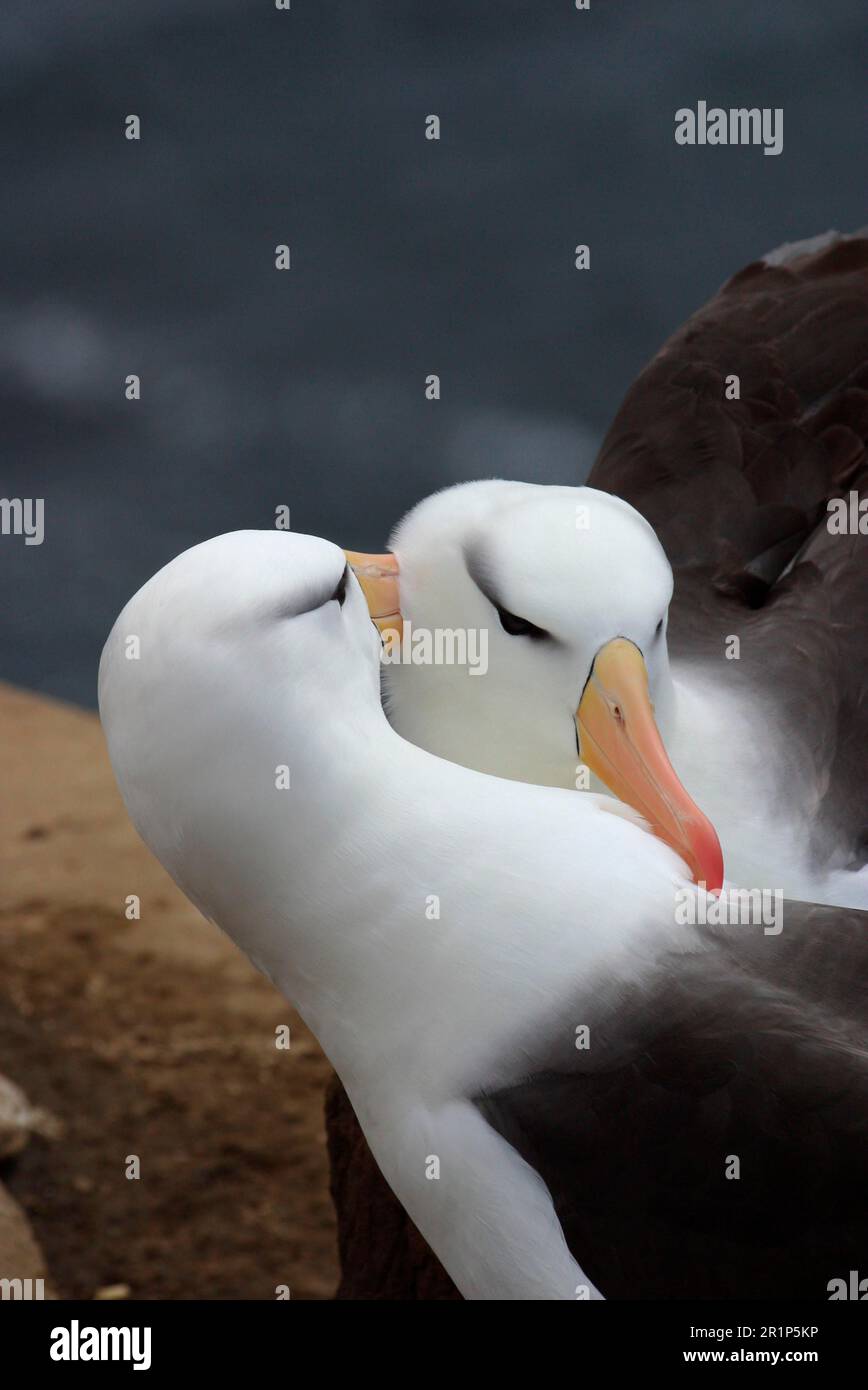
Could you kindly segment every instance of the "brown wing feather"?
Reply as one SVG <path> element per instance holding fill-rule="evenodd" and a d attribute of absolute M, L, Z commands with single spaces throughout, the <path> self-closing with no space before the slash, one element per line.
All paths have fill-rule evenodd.
<path fill-rule="evenodd" d="M 827 500 L 865 477 L 868 442 L 868 237 L 839 238 L 812 254 L 795 254 L 782 265 L 758 261 L 736 275 L 666 343 L 632 386 L 602 446 L 588 483 L 630 500 L 654 526 L 675 568 L 698 566 L 721 570 L 736 585 L 743 571 L 758 567 L 758 590 L 777 574 L 762 558 L 779 546 L 792 555 L 825 516 Z M 741 399 L 725 399 L 726 377 L 739 376 Z"/>
<path fill-rule="evenodd" d="M 707 940 L 696 955 L 661 961 L 652 979 L 625 998 L 603 1041 L 577 1054 L 563 1028 L 545 1066 L 522 1083 L 476 1100 L 489 1122 L 540 1173 L 552 1195 L 569 1247 L 582 1268 L 608 1298 L 828 1298 L 828 1282 L 865 1266 L 868 1232 L 868 913 L 787 904 L 782 936 L 766 937 L 755 927 L 706 929 Z"/>
<path fill-rule="evenodd" d="M 721 663 L 722 679 L 771 694 L 793 734 L 793 764 L 802 768 L 816 798 L 817 856 L 825 859 L 835 845 L 843 867 L 858 868 L 868 857 L 868 778 L 863 774 L 868 728 L 868 536 L 830 534 L 826 525 L 828 499 L 868 491 L 868 236 L 830 236 L 788 248 L 739 272 L 669 340 L 632 386 L 605 440 L 588 482 L 630 501 L 653 525 L 677 574 L 669 635 L 674 656 L 721 656 L 725 635 L 741 637 L 742 661 Z M 740 377 L 741 399 L 725 400 L 724 380 L 732 373 Z"/>

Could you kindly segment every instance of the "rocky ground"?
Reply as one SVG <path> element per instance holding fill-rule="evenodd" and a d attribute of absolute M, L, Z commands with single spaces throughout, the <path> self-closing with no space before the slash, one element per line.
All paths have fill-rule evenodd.
<path fill-rule="evenodd" d="M 122 809 L 95 715 L 0 685 L 0 741 L 4 750 L 0 815 L 0 1073 L 24 1089 L 28 1112 L 14 1121 L 27 1133 L 0 1162 L 0 1277 L 38 1277 L 41 1249 L 52 1285 L 60 1297 L 209 1298 L 274 1298 L 277 1285 L 288 1285 L 294 1298 L 331 1298 L 338 1279 L 334 1219 L 328 1191 L 322 1097 L 329 1068 L 315 1041 L 273 988 L 188 904 L 137 838 Z M 275 1028 L 290 1024 L 291 1049 L 275 1048 Z M 134 893 L 141 900 L 140 920 L 127 920 L 125 902 Z M 139 1178 L 128 1177 L 138 1157 Z"/>

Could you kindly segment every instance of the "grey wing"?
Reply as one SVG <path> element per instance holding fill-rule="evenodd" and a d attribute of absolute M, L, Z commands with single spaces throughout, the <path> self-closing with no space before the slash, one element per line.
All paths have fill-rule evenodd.
<path fill-rule="evenodd" d="M 727 636 L 739 636 L 741 661 L 720 662 L 721 679 L 748 699 L 757 693 L 780 710 L 792 737 L 793 764 L 802 767 L 816 802 L 817 854 L 825 858 L 834 845 L 840 867 L 858 868 L 868 860 L 868 779 L 865 775 L 868 718 L 868 535 L 829 533 L 827 504 L 831 498 L 868 497 L 868 237 L 831 234 L 783 249 L 739 272 L 668 341 L 631 388 L 603 444 L 588 483 L 629 500 L 653 524 L 677 575 L 668 642 L 675 658 L 719 659 Z M 726 378 L 739 377 L 740 399 L 726 399 Z"/>

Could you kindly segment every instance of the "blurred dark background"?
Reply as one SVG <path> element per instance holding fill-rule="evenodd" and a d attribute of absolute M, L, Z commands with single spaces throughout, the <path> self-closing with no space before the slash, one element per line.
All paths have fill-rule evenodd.
<path fill-rule="evenodd" d="M 45 498 L 45 543 L 0 536 L 0 678 L 92 705 L 100 646 L 119 608 L 146 578 L 182 548 L 227 529 L 271 526 L 277 504 L 290 504 L 293 526 L 359 548 L 381 548 L 400 513 L 435 487 L 483 475 L 580 482 L 630 381 L 666 336 L 735 270 L 783 241 L 865 224 L 865 0 L 594 0 L 586 13 L 567 0 L 294 1 L 288 14 L 261 0 L 6 0 L 0 6 L 3 208 L 0 224 L 0 386 L 3 432 L 0 496 Z M 775 159 L 758 148 L 680 148 L 674 143 L 674 111 L 697 103 L 784 107 L 784 152 Z M 435 112 L 443 124 L 439 144 L 424 139 L 424 117 Z M 573 246 L 590 243 L 591 271 L 574 270 Z M 276 244 L 291 245 L 292 270 L 274 269 Z M 425 400 L 426 374 L 441 375 L 442 400 Z M 141 375 L 142 400 L 125 400 L 125 377 Z M 127 114 L 142 118 L 141 141 L 124 139 Z"/>

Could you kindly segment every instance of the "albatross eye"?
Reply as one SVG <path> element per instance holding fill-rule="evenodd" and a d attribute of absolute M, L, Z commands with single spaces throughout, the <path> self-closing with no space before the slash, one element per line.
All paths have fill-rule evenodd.
<path fill-rule="evenodd" d="M 509 635 L 528 636 L 536 640 L 542 639 L 550 636 L 545 630 L 530 622 L 509 612 L 498 605 L 495 605 L 501 625 Z"/>
<path fill-rule="evenodd" d="M 342 608 L 346 598 L 349 570 L 349 565 L 345 566 L 341 577 L 334 591 L 328 601 L 336 600 Z"/>
<path fill-rule="evenodd" d="M 655 635 L 658 636 L 661 634 L 663 627 L 663 618 L 661 618 L 658 623 L 655 631 Z"/>

